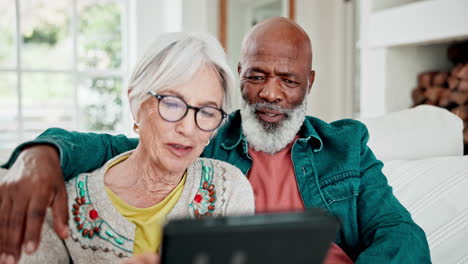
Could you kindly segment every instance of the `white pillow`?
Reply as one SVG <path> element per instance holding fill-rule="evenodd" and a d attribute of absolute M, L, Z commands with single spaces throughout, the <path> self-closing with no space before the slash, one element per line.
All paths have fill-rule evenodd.
<path fill-rule="evenodd" d="M 8 170 L 1 168 L 0 169 L 0 183 L 2 181 L 4 176 L 5 176 L 8 171 Z"/>
<path fill-rule="evenodd" d="M 468 239 L 468 156 L 460 157 L 442 157 L 423 160 L 386 162 L 383 170 L 393 188 L 395 195 L 400 201 L 411 213 L 415 222 L 423 228 L 427 235 L 433 263 L 468 263 L 468 247 L 466 243 Z"/>
<path fill-rule="evenodd" d="M 393 160 L 403 160 L 420 159 L 443 156 L 459 156 L 463 155 L 463 121 L 457 116 L 442 108 L 426 105 L 422 105 L 417 107 L 370 119 L 361 120 L 369 129 L 370 137 L 368 145 L 373 151 L 377 158 L 384 161 Z"/>
<path fill-rule="evenodd" d="M 12 150 L 10 149 L 4 149 L 0 148 L 0 165 L 3 165 L 7 161 L 10 156 L 12 152 Z"/>

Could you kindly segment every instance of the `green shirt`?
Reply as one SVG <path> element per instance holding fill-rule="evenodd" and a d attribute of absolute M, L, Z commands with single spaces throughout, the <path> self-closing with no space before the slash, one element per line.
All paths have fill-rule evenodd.
<path fill-rule="evenodd" d="M 328 123 L 313 117 L 307 117 L 292 148 L 292 161 L 301 196 L 307 208 L 314 207 L 324 208 L 341 219 L 342 227 L 335 242 L 357 263 L 431 263 L 429 249 L 424 231 L 413 221 L 409 212 L 404 208 L 393 194 L 382 171 L 383 164 L 374 155 L 367 145 L 369 135 L 366 126 L 357 121 L 349 119 Z M 101 134 L 70 132 L 55 128 L 46 131 L 35 140 L 24 144 L 48 143 L 56 146 L 60 153 L 61 164 L 66 180 L 82 172 L 91 171 L 103 165 L 106 161 L 123 152 L 137 147 L 138 139 L 129 139 L 122 135 L 116 136 Z M 219 129 L 216 135 L 205 149 L 202 156 L 226 161 L 236 166 L 245 174 L 251 169 L 252 161 L 248 154 L 248 143 L 242 133 L 240 112 L 237 111 L 231 114 L 226 124 Z M 15 151 L 6 166 L 10 165 L 19 153 L 20 145 Z"/>

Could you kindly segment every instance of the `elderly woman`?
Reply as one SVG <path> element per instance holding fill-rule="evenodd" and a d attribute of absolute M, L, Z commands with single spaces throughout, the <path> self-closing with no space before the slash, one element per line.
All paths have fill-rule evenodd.
<path fill-rule="evenodd" d="M 67 183 L 71 232 L 70 238 L 62 242 L 54 232 L 51 217 L 47 216 L 43 227 L 42 238 L 38 252 L 31 256 L 23 255 L 21 261 L 25 263 L 67 263 L 71 260 L 75 263 L 114 263 L 147 252 L 157 252 L 161 245 L 161 227 L 166 220 L 184 217 L 196 218 L 200 216 L 254 214 L 253 192 L 247 179 L 236 167 L 223 162 L 198 157 L 226 116 L 223 110 L 234 81 L 233 75 L 226 62 L 223 49 L 213 37 L 203 34 L 170 33 L 160 36 L 139 62 L 129 82 L 128 94 L 132 114 L 135 120 L 134 130 L 140 135 L 140 142 L 136 149 L 120 155 L 108 161 L 102 168 L 81 175 Z"/>

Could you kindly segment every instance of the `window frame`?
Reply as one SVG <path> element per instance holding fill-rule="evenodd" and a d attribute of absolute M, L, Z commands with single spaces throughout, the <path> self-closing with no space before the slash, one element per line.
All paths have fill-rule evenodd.
<path fill-rule="evenodd" d="M 23 40 L 21 34 L 22 30 L 21 19 L 21 0 L 14 0 L 14 21 L 15 57 L 14 59 L 15 65 L 7 67 L 0 67 L 0 73 L 14 73 L 16 80 L 16 86 L 14 87 L 16 91 L 17 109 L 16 128 L 16 142 L 12 142 L 12 146 L 20 142 L 31 139 L 25 137 L 25 127 L 23 99 L 23 73 L 51 73 L 66 74 L 72 80 L 73 98 L 73 126 L 67 129 L 83 129 L 80 125 L 80 106 L 78 94 L 80 84 L 80 80 L 95 77 L 113 77 L 122 79 L 122 87 L 126 87 L 128 80 L 127 74 L 128 70 L 129 52 L 129 41 L 128 37 L 129 21 L 129 0 L 111 0 L 111 1 L 122 5 L 121 21 L 120 28 L 121 26 L 122 60 L 119 69 L 99 70 L 78 70 L 78 37 L 79 33 L 78 24 L 78 3 L 82 0 L 71 0 L 70 26 L 72 42 L 72 52 L 71 69 L 67 66 L 62 69 L 50 69 L 45 67 L 31 68 L 25 67 L 22 62 Z M 126 92 L 123 88 L 119 96 L 123 99 L 126 97 Z M 7 147 L 11 147 L 8 143 L 5 147 L 2 142 L 0 148 Z M 117 131 L 98 131 L 103 132 L 115 133 Z M 126 120 L 123 112 L 121 120 Z"/>

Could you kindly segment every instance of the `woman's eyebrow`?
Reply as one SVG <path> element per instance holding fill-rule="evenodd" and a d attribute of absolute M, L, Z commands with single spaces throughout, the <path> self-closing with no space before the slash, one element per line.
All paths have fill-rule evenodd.
<path fill-rule="evenodd" d="M 180 93 L 177 91 L 172 90 L 168 89 L 166 90 L 162 90 L 161 93 L 166 93 L 166 92 L 172 95 L 174 95 L 181 98 L 182 99 L 187 103 L 187 99 Z M 217 108 L 219 108 L 218 104 L 214 101 L 210 100 L 204 100 L 199 104 L 197 105 L 204 106 L 213 106 Z"/>
<path fill-rule="evenodd" d="M 216 102 L 209 100 L 205 100 L 207 101 L 204 101 L 200 104 L 203 106 L 213 106 L 217 108 L 219 108 L 218 104 Z"/>

